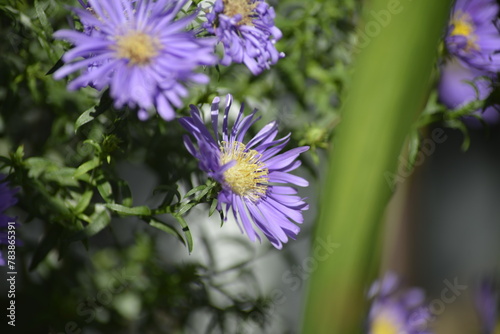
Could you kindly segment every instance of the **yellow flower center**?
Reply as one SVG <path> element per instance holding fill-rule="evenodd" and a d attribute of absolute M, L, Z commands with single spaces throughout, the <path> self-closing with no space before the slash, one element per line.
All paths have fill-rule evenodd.
<path fill-rule="evenodd" d="M 391 320 L 386 317 L 382 315 L 383 316 L 377 316 L 377 317 L 373 323 L 371 329 L 373 334 L 398 334 L 399 332 L 399 326 L 396 326 Z"/>
<path fill-rule="evenodd" d="M 477 37 L 475 34 L 475 28 L 471 19 L 468 14 L 459 12 L 455 15 L 451 21 L 452 26 L 453 24 L 453 29 L 450 34 L 452 36 L 463 36 L 467 38 L 467 45 L 466 50 L 475 49 L 479 48 L 476 43 Z"/>
<path fill-rule="evenodd" d="M 238 23 L 238 25 L 253 25 L 252 20 L 253 20 L 252 16 L 254 15 L 254 11 L 258 3 L 255 3 L 251 0 L 223 0 L 224 7 L 224 11 L 223 13 L 227 16 L 232 17 L 238 14 L 242 15 L 242 19 Z"/>
<path fill-rule="evenodd" d="M 224 172 L 224 180 L 234 193 L 247 198 L 255 202 L 267 191 L 268 171 L 261 159 L 262 155 L 258 152 L 254 150 L 247 150 L 245 145 L 240 142 L 227 143 L 223 141 L 220 148 L 221 152 L 221 164 L 225 164 L 236 160 L 235 164 Z"/>
<path fill-rule="evenodd" d="M 132 32 L 126 35 L 118 37 L 116 42 L 115 49 L 119 58 L 124 58 L 129 60 L 131 65 L 145 65 L 149 63 L 151 59 L 157 55 L 160 48 L 160 44 L 159 40 L 147 34 L 140 32 Z"/>
<path fill-rule="evenodd" d="M 500 334 L 500 323 L 497 323 L 497 324 L 494 330 L 494 334 Z"/>

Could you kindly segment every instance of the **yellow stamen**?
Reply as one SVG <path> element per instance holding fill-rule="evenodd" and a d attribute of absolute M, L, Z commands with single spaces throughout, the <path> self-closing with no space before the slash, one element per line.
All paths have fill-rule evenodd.
<path fill-rule="evenodd" d="M 254 3 L 250 0 L 223 0 L 224 8 L 224 15 L 232 17 L 238 14 L 242 15 L 242 19 L 238 23 L 238 25 L 253 25 L 252 21 L 253 19 L 254 11 L 258 3 Z"/>
<path fill-rule="evenodd" d="M 399 329 L 391 320 L 384 316 L 378 316 L 373 323 L 371 329 L 373 334 L 398 334 L 399 330 Z"/>
<path fill-rule="evenodd" d="M 262 155 L 258 152 L 254 150 L 247 150 L 245 145 L 240 142 L 227 143 L 223 141 L 220 148 L 221 152 L 221 164 L 225 164 L 233 161 L 237 161 L 234 165 L 224 172 L 224 180 L 234 193 L 247 198 L 253 201 L 257 201 L 260 197 L 266 193 L 268 178 L 268 171 L 261 159 Z"/>
<path fill-rule="evenodd" d="M 119 58 L 124 58 L 129 60 L 131 65 L 145 65 L 149 63 L 151 59 L 157 55 L 161 45 L 160 44 L 159 40 L 147 34 L 140 32 L 131 32 L 131 33 L 118 37 L 116 42 L 115 49 Z"/>
<path fill-rule="evenodd" d="M 476 43 L 477 37 L 475 34 L 475 28 L 471 19 L 469 15 L 465 13 L 460 12 L 455 15 L 451 21 L 452 26 L 453 24 L 453 29 L 450 34 L 451 36 L 455 36 L 459 35 L 467 38 L 467 50 L 474 49 L 478 49 L 478 45 Z"/>

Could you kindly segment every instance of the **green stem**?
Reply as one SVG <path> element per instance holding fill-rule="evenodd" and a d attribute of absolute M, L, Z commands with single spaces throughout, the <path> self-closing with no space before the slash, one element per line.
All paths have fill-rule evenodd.
<path fill-rule="evenodd" d="M 361 333 L 366 313 L 366 290 L 375 275 L 369 269 L 378 266 L 380 259 L 373 256 L 377 233 L 386 206 L 392 192 L 386 176 L 395 173 L 399 155 L 416 116 L 424 107 L 437 47 L 450 9 L 450 1 L 421 0 L 412 1 L 375 0 L 365 18 L 366 28 L 362 30 L 370 40 L 358 57 L 350 91 L 343 109 L 342 120 L 334 140 L 327 181 L 324 189 L 312 255 L 317 257 L 318 269 L 312 272 L 304 319 L 303 334 L 348 334 Z M 341 245 L 327 256 L 325 250 L 319 250 L 327 240 Z"/>

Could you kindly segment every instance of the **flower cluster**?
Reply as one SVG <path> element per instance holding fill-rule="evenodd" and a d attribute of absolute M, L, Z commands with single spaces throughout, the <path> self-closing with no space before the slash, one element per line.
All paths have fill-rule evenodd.
<path fill-rule="evenodd" d="M 432 334 L 427 328 L 430 315 L 428 308 L 424 307 L 425 296 L 423 291 L 417 288 L 413 288 L 405 290 L 401 288 L 398 276 L 392 273 L 387 273 L 382 281 L 378 281 L 373 284 L 369 292 L 369 297 L 374 298 L 370 310 L 368 322 L 368 334 Z"/>
<path fill-rule="evenodd" d="M 453 9 L 444 41 L 450 57 L 442 66 L 442 73 L 438 88 L 441 101 L 448 107 L 453 109 L 464 105 L 476 99 L 485 99 L 493 90 L 491 80 L 496 79 L 496 73 L 500 71 L 500 34 L 498 26 L 499 22 L 498 17 L 500 7 L 495 0 L 457 0 Z M 484 118 L 488 121 L 495 121 L 500 117 L 492 107 L 485 111 Z M 475 87 L 471 85 L 474 81 Z"/>
<path fill-rule="evenodd" d="M 284 153 L 280 153 L 288 142 L 290 135 L 280 139 L 276 139 L 278 132 L 277 122 L 272 122 L 263 127 L 252 139 L 246 142 L 244 138 L 248 130 L 260 118 L 255 118 L 256 111 L 244 117 L 244 107 L 242 106 L 232 127 L 228 123 L 233 96 L 228 95 L 222 125 L 221 133 L 219 133 L 219 97 L 213 100 L 211 110 L 213 135 L 204 124 L 200 112 L 195 106 L 191 106 L 191 116 L 180 119 L 181 124 L 189 131 L 196 141 L 196 146 L 189 137 L 185 136 L 185 146 L 192 155 L 198 159 L 200 168 L 220 184 L 222 189 L 218 196 L 218 209 L 222 210 L 221 203 L 225 204 L 225 220 L 230 208 L 236 220 L 243 228 L 252 242 L 260 238 L 254 227 L 260 229 L 273 245 L 278 249 L 291 238 L 295 239 L 300 230 L 296 223 L 303 223 L 302 211 L 308 210 L 308 204 L 298 196 L 294 186 L 309 186 L 305 179 L 288 173 L 299 167 L 301 163 L 297 159 L 300 154 L 307 151 L 309 147 L 298 147 Z"/>
<path fill-rule="evenodd" d="M 282 34 L 274 24 L 275 10 L 262 0 L 216 0 L 211 13 L 207 14 L 206 30 L 217 37 L 199 38 L 194 31 L 186 29 L 198 15 L 198 10 L 190 15 L 176 19 L 188 0 L 78 0 L 83 8 L 73 8 L 83 26 L 83 32 L 62 29 L 54 34 L 55 38 L 69 41 L 74 45 L 73 49 L 65 53 L 62 59 L 65 65 L 53 74 L 57 80 L 76 72 L 82 73 L 68 85 L 68 89 L 73 90 L 87 86 L 100 90 L 108 86 L 116 108 L 128 107 L 137 108 L 139 119 L 147 119 L 154 107 L 163 119 L 172 120 L 175 116 L 174 107 L 182 107 L 182 99 L 188 95 L 187 83 L 207 84 L 209 80 L 208 76 L 196 70 L 201 66 L 217 65 L 218 60 L 215 54 L 215 44 L 221 41 L 226 51 L 220 63 L 226 66 L 233 62 L 246 64 L 253 74 L 257 74 L 268 68 L 285 55 L 276 51 L 275 44 Z"/>
<path fill-rule="evenodd" d="M 6 177 L 0 174 L 0 245 L 8 245 L 8 236 L 7 231 L 8 223 L 15 221 L 14 218 L 8 216 L 4 214 L 5 210 L 6 210 L 17 203 L 17 199 L 15 196 L 18 190 L 10 188 L 8 182 L 2 181 Z M 6 262 L 2 255 L 0 251 L 0 266 L 4 266 Z"/>
<path fill-rule="evenodd" d="M 213 52 L 215 39 L 198 39 L 193 32 L 184 30 L 196 17 L 196 13 L 176 20 L 176 16 L 188 0 L 159 0 L 155 2 L 148 0 L 127 1 L 123 0 L 89 0 L 88 3 L 81 2 L 85 9 L 74 8 L 84 26 L 84 33 L 70 30 L 60 30 L 53 35 L 57 38 L 67 40 L 74 44 L 74 48 L 64 54 L 63 60 L 66 64 L 53 74 L 57 80 L 81 69 L 86 70 L 68 85 L 68 89 L 76 89 L 86 86 L 91 86 L 99 90 L 109 86 L 111 95 L 117 108 L 128 106 L 132 108 L 138 107 L 141 120 L 147 118 L 151 109 L 155 107 L 161 117 L 166 120 L 172 120 L 175 116 L 173 107 L 182 107 L 182 98 L 189 94 L 183 83 L 189 82 L 205 84 L 210 80 L 207 75 L 195 71 L 200 65 L 214 65 L 217 60 Z"/>
<path fill-rule="evenodd" d="M 276 50 L 275 43 L 281 36 L 281 32 L 274 24 L 275 10 L 262 0 L 217 0 L 203 27 L 216 37 L 201 37 L 196 33 L 204 29 L 187 29 L 199 12 L 179 18 L 179 13 L 188 0 L 78 0 L 82 8 L 74 8 L 83 27 L 83 32 L 62 29 L 54 34 L 56 38 L 69 41 L 75 46 L 63 56 L 64 65 L 53 75 L 57 80 L 80 70 L 80 75 L 68 84 L 68 89 L 90 86 L 98 90 L 108 87 L 116 108 L 138 108 L 139 119 L 147 119 L 153 106 L 164 120 L 175 119 L 174 107 L 182 107 L 182 100 L 188 93 L 185 82 L 208 83 L 209 77 L 195 70 L 202 65 L 214 65 L 219 61 L 215 53 L 217 41 L 225 46 L 225 55 L 221 61 L 225 66 L 233 62 L 246 64 L 252 73 L 256 74 L 276 63 L 283 55 Z M 229 94 L 221 136 L 218 131 L 219 98 L 214 100 L 212 106 L 212 119 L 215 137 L 209 134 L 196 107 L 191 106 L 191 116 L 180 119 L 181 124 L 196 138 L 197 147 L 186 137 L 185 144 L 191 154 L 200 160 L 200 168 L 220 184 L 222 189 L 218 195 L 218 209 L 223 210 L 220 204 L 226 204 L 225 217 L 230 209 L 252 241 L 261 238 L 254 227 L 259 228 L 277 249 L 290 238 L 295 238 L 300 230 L 297 225 L 303 222 L 302 212 L 308 208 L 293 186 L 308 186 L 308 181 L 288 173 L 299 167 L 300 163 L 296 158 L 309 147 L 299 147 L 280 154 L 290 137 L 275 139 L 278 132 L 276 122 L 270 123 L 245 145 L 243 140 L 246 133 L 256 121 L 255 112 L 244 118 L 241 110 L 231 130 L 227 125 L 232 98 Z"/>
<path fill-rule="evenodd" d="M 276 41 L 280 39 L 282 35 L 281 31 L 274 25 L 274 20 L 275 16 L 274 9 L 262 0 L 216 0 L 212 9 L 207 15 L 207 21 L 204 25 L 207 31 L 215 35 L 224 48 L 224 55 L 220 63 L 226 66 L 232 63 L 244 63 L 255 76 L 266 69 L 270 69 L 270 65 L 276 64 L 280 57 L 284 57 L 283 53 L 278 52 L 275 46 Z"/>

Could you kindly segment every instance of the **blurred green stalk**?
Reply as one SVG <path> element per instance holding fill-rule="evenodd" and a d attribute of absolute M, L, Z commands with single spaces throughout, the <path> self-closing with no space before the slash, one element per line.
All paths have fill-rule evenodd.
<path fill-rule="evenodd" d="M 430 74 L 434 64 L 438 42 L 449 14 L 451 0 L 372 0 L 372 7 L 365 12 L 365 25 L 360 34 L 362 48 L 357 59 L 352 83 L 342 114 L 343 118 L 333 142 L 327 182 L 323 190 L 319 221 L 316 230 L 316 240 L 329 238 L 340 246 L 326 259 L 317 259 L 320 265 L 312 274 L 308 293 L 302 334 L 342 334 L 361 333 L 366 310 L 366 290 L 374 276 L 373 269 L 380 263 L 375 248 L 379 224 L 392 191 L 386 179 L 387 172 L 396 173 L 398 158 L 413 120 L 424 105 L 429 86 Z M 313 249 L 321 244 L 314 240 Z"/>

